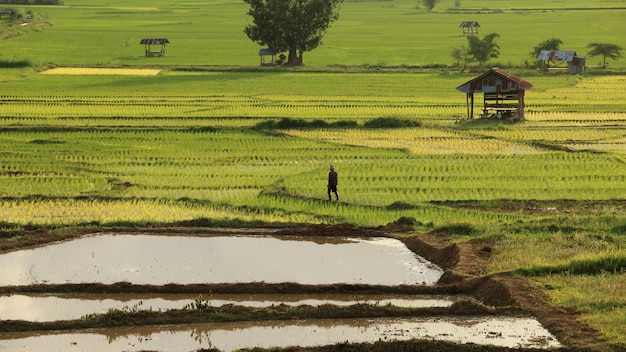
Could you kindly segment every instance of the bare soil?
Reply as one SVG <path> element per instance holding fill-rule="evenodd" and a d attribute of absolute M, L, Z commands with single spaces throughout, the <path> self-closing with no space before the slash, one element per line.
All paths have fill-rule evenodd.
<path fill-rule="evenodd" d="M 357 311 L 338 307 L 334 310 L 328 310 L 325 317 L 398 316 L 429 314 L 469 315 L 502 314 L 528 315 L 536 317 L 563 345 L 558 351 L 622 351 L 603 342 L 597 332 L 579 321 L 577 312 L 549 306 L 543 292 L 526 281 L 508 274 L 486 275 L 486 271 L 494 244 L 479 240 L 471 240 L 461 243 L 453 242 L 444 234 L 435 232 L 419 234 L 402 232 L 411 228 L 398 223 L 376 228 L 364 228 L 341 225 L 315 225 L 267 226 L 256 228 L 241 228 L 207 227 L 191 222 L 144 228 L 109 228 L 87 227 L 58 230 L 47 228 L 24 228 L 20 233 L 0 232 L 0 253 L 71 239 L 79 236 L 101 232 L 118 232 L 212 234 L 226 234 L 239 233 L 281 236 L 319 236 L 356 237 L 379 236 L 394 237 L 404 242 L 409 249 L 445 269 L 445 273 L 436 286 L 407 285 L 389 286 L 336 284 L 330 285 L 302 285 L 294 283 L 269 284 L 265 283 L 172 285 L 157 286 L 120 283 L 110 285 L 94 284 L 43 285 L 0 287 L 0 294 L 35 292 L 44 293 L 122 293 L 190 293 L 194 294 L 219 293 L 350 293 L 461 294 L 473 297 L 484 304 L 461 303 L 446 309 L 415 310 L 397 309 L 361 309 Z M 87 321 L 36 323 L 9 321 L 0 321 L 0 332 L 15 331 L 57 330 L 91 328 L 106 324 L 125 325 L 146 325 L 196 322 L 207 317 L 179 312 L 167 313 L 139 313 L 117 322 Z M 501 347 L 466 345 L 434 341 L 410 341 L 406 342 L 379 342 L 371 344 L 347 344 L 310 348 L 293 347 L 279 350 L 286 351 L 507 351 L 511 349 Z M 225 307 L 219 316 L 231 315 L 233 320 L 240 319 L 263 320 L 263 309 Z M 292 312 L 285 312 L 286 319 L 303 318 L 292 316 Z"/>

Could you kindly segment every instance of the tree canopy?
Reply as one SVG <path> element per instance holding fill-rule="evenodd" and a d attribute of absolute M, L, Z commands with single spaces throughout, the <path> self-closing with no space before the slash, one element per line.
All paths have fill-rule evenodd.
<path fill-rule="evenodd" d="M 465 71 L 468 65 L 472 60 L 471 54 L 470 54 L 468 46 L 464 45 L 460 46 L 462 47 L 452 49 L 450 56 L 454 59 L 461 70 L 461 72 Z"/>
<path fill-rule="evenodd" d="M 591 43 L 587 45 L 587 48 L 591 49 L 587 54 L 590 56 L 603 56 L 603 62 L 602 67 L 607 68 L 606 58 L 608 57 L 615 60 L 622 57 L 622 52 L 623 48 L 615 44 L 603 43 Z"/>
<path fill-rule="evenodd" d="M 467 36 L 467 39 L 469 47 L 469 54 L 477 61 L 481 63 L 481 68 L 483 69 L 486 62 L 491 58 L 495 58 L 499 57 L 500 52 L 499 51 L 500 47 L 495 41 L 496 38 L 500 36 L 498 33 L 490 33 L 481 39 L 477 36 Z"/>
<path fill-rule="evenodd" d="M 422 4 L 426 7 L 429 12 L 432 11 L 436 4 L 437 2 L 438 4 L 439 0 L 421 0 Z"/>
<path fill-rule="evenodd" d="M 550 38 L 538 44 L 537 46 L 533 47 L 533 51 L 530 54 L 535 60 L 543 50 L 558 50 L 560 49 L 560 45 L 564 42 L 558 38 Z"/>
<path fill-rule="evenodd" d="M 338 9 L 343 0 L 244 0 L 250 7 L 248 14 L 253 18 L 253 23 L 245 27 L 244 32 L 251 40 L 279 52 L 288 51 L 288 64 L 294 65 L 303 64 L 303 53 L 315 49 L 321 44 L 323 35 L 333 22 L 339 18 Z"/>

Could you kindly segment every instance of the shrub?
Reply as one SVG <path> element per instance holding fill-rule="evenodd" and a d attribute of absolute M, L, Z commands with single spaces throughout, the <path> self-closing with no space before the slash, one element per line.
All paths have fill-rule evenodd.
<path fill-rule="evenodd" d="M 0 67 L 5 68 L 20 68 L 29 67 L 31 66 L 31 62 L 27 60 L 9 61 L 4 60 L 0 60 Z"/>
<path fill-rule="evenodd" d="M 364 127 L 369 128 L 397 128 L 414 127 L 418 127 L 422 125 L 419 121 L 415 121 L 402 119 L 387 117 L 382 118 L 378 118 L 368 121 L 364 123 Z"/>
<path fill-rule="evenodd" d="M 471 236 L 477 234 L 478 230 L 473 227 L 472 225 L 468 224 L 454 224 L 446 226 L 437 229 L 438 232 L 442 232 L 450 235 L 467 236 Z"/>
<path fill-rule="evenodd" d="M 358 125 L 355 121 L 345 120 L 329 123 L 323 120 L 319 119 L 312 120 L 310 121 L 303 119 L 282 118 L 282 119 L 278 121 L 270 120 L 258 123 L 255 127 L 257 129 L 286 129 L 309 128 L 331 128 L 350 127 L 354 127 Z"/>
<path fill-rule="evenodd" d="M 389 210 L 408 210 L 415 209 L 419 208 L 416 205 L 400 201 L 397 201 L 385 207 Z"/>

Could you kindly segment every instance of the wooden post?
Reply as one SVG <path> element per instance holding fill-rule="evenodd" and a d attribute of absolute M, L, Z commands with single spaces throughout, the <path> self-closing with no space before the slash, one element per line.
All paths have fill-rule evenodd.
<path fill-rule="evenodd" d="M 467 93 L 467 96 L 465 97 L 469 98 L 470 102 L 469 101 L 467 105 L 468 109 L 468 117 L 469 119 L 473 119 L 474 111 L 474 94 L 473 92 L 471 93 Z"/>
<path fill-rule="evenodd" d="M 525 90 L 524 89 L 520 89 L 518 95 L 518 108 L 517 115 L 518 119 L 523 120 L 524 120 L 524 94 Z"/>

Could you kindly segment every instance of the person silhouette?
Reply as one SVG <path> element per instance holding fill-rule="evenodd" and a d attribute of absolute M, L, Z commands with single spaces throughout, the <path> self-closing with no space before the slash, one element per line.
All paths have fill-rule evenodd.
<path fill-rule="evenodd" d="M 332 191 L 335 195 L 338 202 L 339 198 L 337 190 L 338 179 L 338 175 L 334 168 L 334 165 L 330 164 L 330 170 L 328 176 L 328 182 L 327 186 L 328 194 L 328 200 L 332 200 L 331 193 Z"/>

